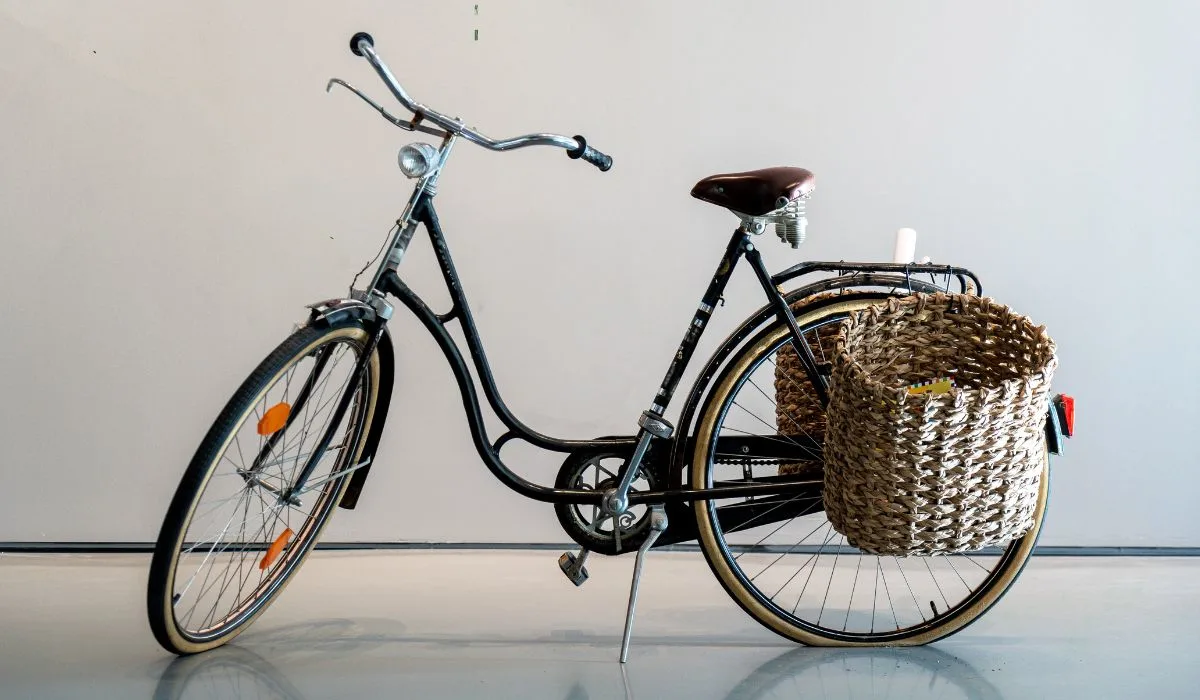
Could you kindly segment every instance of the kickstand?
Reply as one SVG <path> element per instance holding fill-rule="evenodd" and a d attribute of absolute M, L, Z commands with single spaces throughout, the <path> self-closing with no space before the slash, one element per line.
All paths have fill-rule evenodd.
<path fill-rule="evenodd" d="M 629 599 L 620 656 L 620 663 L 625 664 L 627 660 L 635 611 L 638 595 L 640 580 L 643 570 L 645 556 L 663 531 L 667 529 L 668 521 L 664 506 L 655 504 L 651 509 L 649 526 L 650 530 L 646 539 L 642 544 L 637 553 L 632 579 Z"/>

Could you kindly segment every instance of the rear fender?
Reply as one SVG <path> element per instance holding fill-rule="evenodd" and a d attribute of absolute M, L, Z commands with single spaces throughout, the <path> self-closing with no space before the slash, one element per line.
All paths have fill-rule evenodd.
<path fill-rule="evenodd" d="M 1059 394 L 1052 399 L 1050 408 L 1048 412 L 1045 429 L 1047 442 L 1050 453 L 1056 455 L 1062 455 L 1065 450 L 1065 440 L 1073 437 L 1074 411 L 1074 399 L 1067 395 Z"/>

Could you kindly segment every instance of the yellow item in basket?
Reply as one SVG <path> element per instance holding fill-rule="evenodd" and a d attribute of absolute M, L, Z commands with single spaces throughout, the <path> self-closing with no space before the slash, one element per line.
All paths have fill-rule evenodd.
<path fill-rule="evenodd" d="M 911 385 L 907 388 L 908 395 L 912 396 L 924 394 L 933 394 L 937 395 L 949 393 L 955 386 L 953 378 L 941 378 L 923 383 Z"/>

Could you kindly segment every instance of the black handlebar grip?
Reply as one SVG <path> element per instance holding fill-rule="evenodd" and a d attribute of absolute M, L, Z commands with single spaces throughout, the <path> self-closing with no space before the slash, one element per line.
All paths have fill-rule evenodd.
<path fill-rule="evenodd" d="M 359 32 L 354 34 L 350 41 L 350 48 L 353 54 L 361 57 L 363 54 L 359 47 L 360 40 L 365 40 L 372 48 L 374 45 L 374 41 L 370 34 L 363 32 Z"/>
<path fill-rule="evenodd" d="M 568 157 L 572 159 L 582 159 L 592 164 L 602 171 L 608 171 L 612 166 L 612 159 L 611 157 L 587 145 L 586 139 L 580 135 L 573 136 L 578 143 L 577 148 L 567 150 Z"/>

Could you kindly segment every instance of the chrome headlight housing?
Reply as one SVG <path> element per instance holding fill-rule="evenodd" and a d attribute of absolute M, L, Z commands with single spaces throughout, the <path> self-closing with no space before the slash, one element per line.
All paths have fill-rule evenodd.
<path fill-rule="evenodd" d="M 418 142 L 406 145 L 400 149 L 398 156 L 398 165 L 405 176 L 411 179 L 421 178 L 429 174 L 438 165 L 439 153 L 437 148 L 427 143 Z"/>

